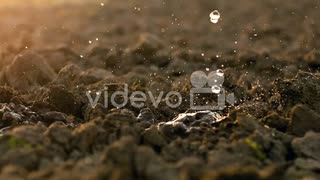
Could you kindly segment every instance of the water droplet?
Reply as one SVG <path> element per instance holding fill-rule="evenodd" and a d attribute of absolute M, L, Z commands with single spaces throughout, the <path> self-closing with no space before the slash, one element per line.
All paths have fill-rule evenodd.
<path fill-rule="evenodd" d="M 101 6 L 104 6 L 104 3 L 100 3 Z"/>
<path fill-rule="evenodd" d="M 210 21 L 215 24 L 216 23 L 219 21 L 220 17 L 220 13 L 216 10 L 215 10 L 211 12 L 209 16 L 210 17 Z"/>
<path fill-rule="evenodd" d="M 216 69 L 216 74 L 219 76 L 224 76 L 224 74 L 223 70 L 219 69 L 217 71 Z"/>
<path fill-rule="evenodd" d="M 211 69 L 207 68 L 206 67 L 206 71 L 209 71 Z"/>
<path fill-rule="evenodd" d="M 201 56 L 204 57 L 204 53 L 202 53 Z"/>
<path fill-rule="evenodd" d="M 221 89 L 220 87 L 215 85 L 216 86 L 214 86 L 211 88 L 212 92 L 216 94 L 220 93 Z"/>
<path fill-rule="evenodd" d="M 92 41 L 88 41 L 90 45 L 92 42 Z"/>

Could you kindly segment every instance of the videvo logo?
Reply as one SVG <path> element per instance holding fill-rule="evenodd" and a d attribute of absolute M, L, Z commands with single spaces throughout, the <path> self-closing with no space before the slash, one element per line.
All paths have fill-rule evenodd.
<path fill-rule="evenodd" d="M 210 72 L 207 76 L 206 73 L 202 71 L 195 71 L 191 76 L 190 81 L 193 88 L 191 88 L 190 93 L 190 108 L 193 110 L 223 110 L 226 106 L 226 102 L 232 105 L 234 105 L 235 101 L 235 97 L 233 93 L 227 94 L 223 86 L 224 81 L 225 77 L 224 76 L 224 72 L 220 69 L 218 69 L 218 70 Z M 217 96 L 217 104 L 215 105 L 198 105 L 193 102 L 195 102 L 195 98 L 198 93 L 198 95 L 205 94 L 213 94 Z"/>
<path fill-rule="evenodd" d="M 192 87 L 190 91 L 190 110 L 222 110 L 226 107 L 226 103 L 233 105 L 235 102 L 235 97 L 233 93 L 227 94 L 224 88 L 222 87 L 224 82 L 224 74 L 222 70 L 219 69 L 211 72 L 207 75 L 204 71 L 196 71 L 191 74 L 190 80 Z M 107 108 L 110 104 L 114 107 L 119 108 L 125 107 L 129 102 L 131 106 L 136 108 L 140 108 L 144 107 L 148 99 L 154 107 L 158 109 L 160 102 L 165 102 L 166 105 L 171 108 L 177 108 L 181 105 L 183 101 L 183 97 L 179 92 L 175 91 L 171 91 L 165 94 L 165 92 L 161 91 L 158 96 L 154 96 L 154 94 L 150 91 L 145 92 L 139 91 L 134 91 L 129 96 L 128 84 L 121 84 L 123 88 L 121 91 L 116 91 L 110 94 L 106 85 L 102 90 L 94 92 L 90 90 L 86 92 L 86 96 L 87 96 L 91 107 L 95 108 L 103 95 L 104 101 L 104 107 Z M 213 101 L 213 99 L 205 100 L 199 99 L 206 103 L 200 105 L 195 102 L 199 101 L 198 95 L 207 95 L 209 94 L 214 99 L 213 94 L 216 98 L 215 105 L 207 103 Z M 120 98 L 122 102 L 116 102 Z M 170 101 L 170 99 L 175 99 L 175 101 Z M 95 97 L 91 96 L 95 94 Z"/>

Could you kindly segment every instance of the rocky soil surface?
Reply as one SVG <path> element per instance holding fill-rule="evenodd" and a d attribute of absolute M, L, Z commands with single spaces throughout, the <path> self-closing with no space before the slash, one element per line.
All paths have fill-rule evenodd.
<path fill-rule="evenodd" d="M 319 0 L 295 1 L 261 1 L 239 0 L 222 1 L 203 0 L 199 1 L 161 0 L 110 0 L 104 2 L 70 3 L 50 5 L 41 4 L 33 5 L 21 3 L 0 8 L 0 136 L 0 179 L 187 179 L 320 179 L 320 43 Z M 221 68 L 224 74 L 223 87 L 227 93 L 234 93 L 236 102 L 219 111 L 195 111 L 190 108 L 190 90 L 194 88 L 190 82 L 190 76 L 195 71 L 211 72 Z M 166 102 L 176 103 L 174 98 L 160 99 L 157 108 L 148 97 L 143 107 L 136 107 L 129 103 L 120 108 L 105 103 L 105 99 L 100 98 L 93 109 L 88 94 L 93 97 L 108 93 L 109 100 L 112 93 L 124 90 L 123 84 L 128 84 L 129 95 L 137 91 L 150 92 L 156 96 L 162 92 L 178 91 L 184 99 L 179 107 L 170 108 Z M 196 103 L 215 104 L 218 98 L 209 94 L 195 98 Z M 209 13 L 217 9 L 222 15 L 217 25 L 210 22 Z"/>

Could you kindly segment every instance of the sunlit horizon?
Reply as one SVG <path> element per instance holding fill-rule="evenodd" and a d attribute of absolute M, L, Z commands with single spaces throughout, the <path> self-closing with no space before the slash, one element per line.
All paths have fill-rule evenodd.
<path fill-rule="evenodd" d="M 89 3 L 106 2 L 108 1 L 106 0 L 27 0 L 29 1 L 21 0 L 0 0 L 0 7 L 17 6 L 17 7 L 22 6 L 33 6 L 38 5 L 45 6 L 49 5 L 50 6 L 54 5 L 69 4 L 76 4 Z"/>

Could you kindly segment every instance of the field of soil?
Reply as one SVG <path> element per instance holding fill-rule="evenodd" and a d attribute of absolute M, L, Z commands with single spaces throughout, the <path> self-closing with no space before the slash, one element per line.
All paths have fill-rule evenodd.
<path fill-rule="evenodd" d="M 152 179 L 181 179 L 185 180 L 210 179 L 263 179 L 320 180 L 320 0 L 295 1 L 207 0 L 107 0 L 97 1 L 75 0 L 66 2 L 60 1 L 4 1 L 0 6 L 0 179 Z M 226 108 L 219 110 L 193 110 L 190 94 L 195 87 L 190 78 L 194 71 L 223 73 L 224 81 L 222 87 L 226 94 L 234 94 L 235 103 L 226 103 Z M 126 83 L 129 96 L 136 92 L 144 92 L 147 96 L 146 101 L 141 108 L 127 102 L 122 108 L 111 104 L 112 94 L 126 91 Z M 193 103 L 204 105 L 218 104 L 216 94 L 195 95 Z M 178 107 L 169 107 L 168 102 L 175 105 L 178 101 L 177 96 L 165 96 L 172 91 L 180 93 L 183 99 Z M 210 22 L 209 14 L 217 9 L 221 16 L 217 24 Z M 149 94 L 157 96 L 163 94 L 156 107 Z M 115 96 L 118 103 L 124 102 L 124 96 Z M 201 83 L 203 77 L 196 77 L 195 83 Z M 92 108 L 92 101 L 101 96 Z"/>

